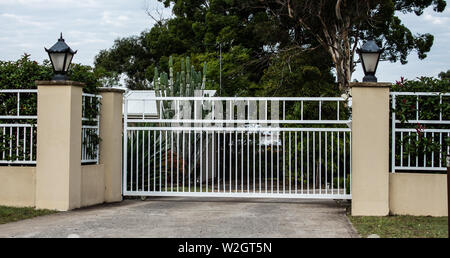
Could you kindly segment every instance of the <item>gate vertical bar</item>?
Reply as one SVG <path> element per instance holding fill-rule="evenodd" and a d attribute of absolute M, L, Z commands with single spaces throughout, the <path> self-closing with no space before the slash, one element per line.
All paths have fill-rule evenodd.
<path fill-rule="evenodd" d="M 124 101 L 124 112 L 123 133 L 123 160 L 122 165 L 123 163 L 122 189 L 122 193 L 126 193 L 127 191 L 127 176 L 128 172 L 127 168 L 128 164 L 127 159 L 128 161 L 128 152 L 127 148 L 128 144 L 127 139 L 128 141 L 128 122 L 127 124 L 128 118 L 128 100 L 125 94 Z"/>
<path fill-rule="evenodd" d="M 392 130 L 391 145 L 391 172 L 394 173 L 395 173 L 395 154 L 396 128 L 396 115 L 395 111 L 396 107 L 396 96 L 394 95 L 392 95 L 392 126 L 391 124 L 392 127 L 391 132 Z M 402 152 L 401 155 L 403 156 Z"/>

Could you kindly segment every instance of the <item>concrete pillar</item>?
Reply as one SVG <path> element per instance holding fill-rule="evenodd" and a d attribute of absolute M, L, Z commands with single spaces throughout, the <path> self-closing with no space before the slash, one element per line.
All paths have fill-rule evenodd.
<path fill-rule="evenodd" d="M 389 111 L 389 99 L 390 83 L 350 83 L 352 94 L 352 203 L 352 216 L 385 216 L 389 214 Z"/>
<path fill-rule="evenodd" d="M 122 200 L 122 166 L 123 150 L 122 143 L 123 139 L 122 135 L 123 125 L 122 113 L 123 103 L 123 96 L 124 90 L 111 88 L 101 88 L 100 93 L 102 97 L 101 103 L 100 120 L 100 138 L 102 139 L 100 143 L 100 156 L 99 163 L 104 165 L 105 177 L 105 202 L 118 202 Z"/>
<path fill-rule="evenodd" d="M 82 91 L 83 83 L 68 81 L 37 81 L 38 91 L 37 150 L 36 185 L 36 207 L 64 211 L 79 208 L 81 204 L 81 161 Z"/>

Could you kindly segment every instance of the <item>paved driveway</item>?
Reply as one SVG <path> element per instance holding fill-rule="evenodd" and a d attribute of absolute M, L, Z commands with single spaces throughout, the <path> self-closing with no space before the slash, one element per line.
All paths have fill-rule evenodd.
<path fill-rule="evenodd" d="M 203 237 L 207 238 L 216 237 L 272 237 L 276 238 L 285 237 L 358 237 L 345 215 L 345 209 L 337 205 L 335 201 L 262 199 L 222 199 L 174 198 L 151 198 L 146 201 L 134 200 L 128 200 L 118 204 L 109 204 L 86 209 L 81 209 L 8 224 L 0 225 L 0 237 L 92 237 Z"/>

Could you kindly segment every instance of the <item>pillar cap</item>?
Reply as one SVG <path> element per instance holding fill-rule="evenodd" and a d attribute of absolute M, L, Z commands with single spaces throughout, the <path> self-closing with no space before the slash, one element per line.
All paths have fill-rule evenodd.
<path fill-rule="evenodd" d="M 71 86 L 84 87 L 85 85 L 85 83 L 74 81 L 67 81 L 69 80 L 61 81 L 52 80 L 50 81 L 35 81 L 36 86 Z"/>
<path fill-rule="evenodd" d="M 109 92 L 120 93 L 124 93 L 125 91 L 126 90 L 121 88 L 105 87 L 102 87 L 98 88 L 99 92 L 103 93 L 104 92 Z"/>
<path fill-rule="evenodd" d="M 390 88 L 392 85 L 392 83 L 386 82 L 352 82 L 348 85 L 352 88 L 363 88 L 361 87 L 368 88 Z"/>

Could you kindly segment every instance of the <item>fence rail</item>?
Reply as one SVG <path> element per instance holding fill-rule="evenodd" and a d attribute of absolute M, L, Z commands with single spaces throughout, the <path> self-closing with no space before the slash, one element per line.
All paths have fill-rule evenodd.
<path fill-rule="evenodd" d="M 265 124 L 270 123 L 276 126 L 280 123 L 293 124 L 347 124 L 352 121 L 349 119 L 342 119 L 342 114 L 343 106 L 347 104 L 348 100 L 338 97 L 155 97 L 151 99 L 134 99 L 126 97 L 127 103 L 136 102 L 142 104 L 142 110 L 147 110 L 148 104 L 152 105 L 154 110 L 158 112 L 159 120 L 152 117 L 147 120 L 148 116 L 145 112 L 134 114 L 128 118 L 128 122 L 173 123 L 183 122 L 186 123 L 195 123 L 197 122 L 205 124 L 211 123 L 220 124 Z M 297 119 L 289 119 L 290 114 L 286 113 L 286 107 L 293 104 L 296 105 L 298 113 Z M 166 116 L 165 111 L 173 110 L 173 116 Z M 208 116 L 204 117 L 202 111 L 209 111 Z M 307 108 L 310 112 L 305 113 Z"/>
<path fill-rule="evenodd" d="M 29 101 L 36 103 L 35 101 L 37 97 L 37 90 L 31 89 L 7 89 L 5 90 L 0 90 L 0 95 L 2 99 L 0 118 L 0 164 L 36 165 L 36 139 L 37 131 L 36 127 L 37 119 L 36 111 L 31 104 L 27 106 L 22 103 Z M 8 105 L 9 101 L 16 102 Z"/>
<path fill-rule="evenodd" d="M 135 100 L 125 97 L 124 134 L 124 194 L 132 196 L 150 195 L 155 196 L 192 196 L 231 197 L 329 198 L 344 199 L 351 199 L 351 130 L 348 126 L 351 120 L 341 119 L 347 99 L 339 98 L 233 98 L 211 97 L 159 97 Z M 142 114 L 133 114 L 129 117 L 127 108 L 130 101 L 142 102 Z M 145 112 L 151 104 L 158 115 L 152 119 Z M 296 116 L 291 116 L 287 111 L 297 109 Z"/>
<path fill-rule="evenodd" d="M 450 123 L 449 114 L 444 112 L 442 108 L 442 103 L 450 101 L 450 93 L 428 92 L 391 92 L 392 111 L 391 134 L 391 172 L 402 171 L 446 171 L 445 155 L 449 153 L 450 147 L 448 143 L 450 138 Z M 409 115 L 403 122 L 397 118 L 396 110 L 399 100 L 405 102 L 408 100 L 413 101 Z M 434 113 L 434 117 L 430 118 L 422 117 L 421 108 L 421 104 L 422 98 L 435 98 L 436 105 L 425 107 L 428 109 L 433 109 Z M 438 146 L 428 150 L 411 144 L 420 139 L 430 145 Z"/>

